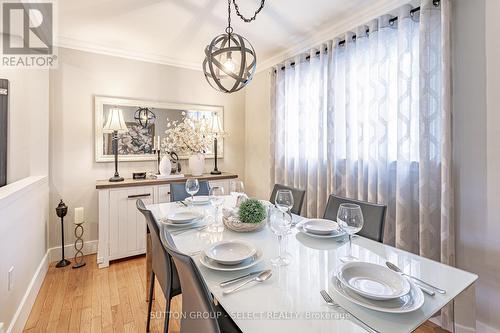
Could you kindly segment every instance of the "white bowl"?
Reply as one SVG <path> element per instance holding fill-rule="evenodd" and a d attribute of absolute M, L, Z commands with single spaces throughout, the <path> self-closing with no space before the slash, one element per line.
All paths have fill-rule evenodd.
<path fill-rule="evenodd" d="M 406 278 L 384 266 L 363 262 L 352 262 L 342 265 L 338 270 L 337 277 L 344 286 L 364 297 L 375 300 L 388 300 L 398 298 L 408 294 L 411 288 L 410 284 Z"/>
<path fill-rule="evenodd" d="M 257 251 L 255 247 L 245 242 L 239 241 L 221 241 L 211 245 L 204 250 L 206 257 L 219 263 L 225 265 L 236 265 L 253 256 Z"/>
<path fill-rule="evenodd" d="M 313 234 L 320 235 L 328 235 L 333 233 L 339 230 L 339 225 L 335 222 L 330 220 L 320 219 L 310 219 L 303 222 L 302 227 L 305 231 Z"/>
<path fill-rule="evenodd" d="M 200 213 L 187 210 L 184 210 L 180 211 L 174 212 L 168 215 L 167 219 L 173 224 L 182 224 L 189 223 L 195 220 L 197 220 L 203 218 L 203 215 Z"/>

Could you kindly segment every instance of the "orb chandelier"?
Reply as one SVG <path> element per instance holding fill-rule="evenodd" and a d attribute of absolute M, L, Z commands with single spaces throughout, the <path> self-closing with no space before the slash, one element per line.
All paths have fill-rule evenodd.
<path fill-rule="evenodd" d="M 209 84 L 215 89 L 227 93 L 232 93 L 241 89 L 251 82 L 256 68 L 256 54 L 254 48 L 247 39 L 236 33 L 234 33 L 231 24 L 231 0 L 228 0 L 228 25 L 225 30 L 225 34 L 217 35 L 205 49 L 205 58 L 203 62 L 203 69 L 205 77 Z M 251 18 L 246 18 L 240 12 L 236 0 L 232 0 L 237 14 L 242 20 L 248 23 L 254 20 L 259 12 L 263 9 L 265 0 L 261 0 L 260 6 Z"/>
<path fill-rule="evenodd" d="M 146 128 L 150 126 L 154 123 L 156 119 L 156 115 L 152 112 L 150 108 L 140 107 L 139 107 L 134 114 L 134 120 L 140 125 L 144 128 Z"/>

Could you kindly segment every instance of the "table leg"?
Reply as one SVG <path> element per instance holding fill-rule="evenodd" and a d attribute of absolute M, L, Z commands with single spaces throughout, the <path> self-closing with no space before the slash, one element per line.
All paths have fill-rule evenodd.
<path fill-rule="evenodd" d="M 150 282 L 152 267 L 152 254 L 151 237 L 148 228 L 148 231 L 146 237 L 146 289 L 145 287 L 146 293 L 145 295 L 146 299 L 146 303 L 148 300 L 149 290 L 150 286 Z M 154 296 L 153 294 L 153 298 L 154 300 Z"/>

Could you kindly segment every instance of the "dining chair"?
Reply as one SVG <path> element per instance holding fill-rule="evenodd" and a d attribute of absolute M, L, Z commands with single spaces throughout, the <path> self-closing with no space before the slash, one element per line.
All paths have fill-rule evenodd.
<path fill-rule="evenodd" d="M 136 202 L 137 209 L 144 215 L 151 238 L 152 252 L 151 250 L 152 260 L 152 267 L 148 302 L 148 314 L 146 331 L 149 332 L 150 327 L 150 323 L 155 277 L 156 277 L 165 297 L 166 305 L 164 327 L 164 332 L 168 332 L 169 315 L 171 299 L 175 296 L 181 294 L 181 287 L 177 271 L 171 257 L 162 245 L 160 233 L 158 225 L 151 211 L 146 208 L 142 200 L 138 199 Z"/>
<path fill-rule="evenodd" d="M 183 183 L 172 183 L 170 186 L 170 200 L 171 202 L 182 201 L 191 196 L 188 194 L 185 188 L 185 182 Z M 199 191 L 194 195 L 197 196 L 207 196 L 209 195 L 209 191 L 210 189 L 208 181 L 199 181 Z"/>
<path fill-rule="evenodd" d="M 195 263 L 190 256 L 178 251 L 169 232 L 164 228 L 161 234 L 161 240 L 166 250 L 173 259 L 179 276 L 182 290 L 182 313 L 187 314 L 203 314 L 203 316 L 183 316 L 181 319 L 181 333 L 193 333 L 197 332 L 212 333 L 239 333 L 241 331 L 230 317 L 219 304 L 215 304 L 214 300 Z"/>
<path fill-rule="evenodd" d="M 295 188 L 279 184 L 275 184 L 273 188 L 270 200 L 271 203 L 275 204 L 276 195 L 279 189 L 280 190 L 290 190 L 292 193 L 294 201 L 294 205 L 291 210 L 292 214 L 300 215 L 302 208 L 305 195 L 305 190 Z"/>
<path fill-rule="evenodd" d="M 383 242 L 385 221 L 387 205 L 375 204 L 357 200 L 343 197 L 331 194 L 329 197 L 325 211 L 324 216 L 325 219 L 333 220 L 337 220 L 337 213 L 340 205 L 344 203 L 351 203 L 359 205 L 362 211 L 364 220 L 364 224 L 358 235 L 362 236 L 381 243 Z"/>

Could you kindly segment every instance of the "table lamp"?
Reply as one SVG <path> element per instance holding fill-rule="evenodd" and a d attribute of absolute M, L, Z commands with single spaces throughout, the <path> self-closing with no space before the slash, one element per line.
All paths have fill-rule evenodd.
<path fill-rule="evenodd" d="M 113 135 L 112 139 L 114 158 L 115 168 L 115 172 L 114 176 L 109 179 L 110 182 L 119 182 L 125 179 L 119 175 L 118 170 L 118 134 L 128 132 L 128 129 L 125 123 L 123 116 L 122 110 L 118 108 L 111 108 L 109 111 L 108 118 L 103 130 L 104 133 L 112 133 Z"/>

